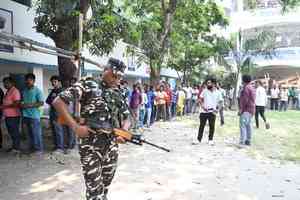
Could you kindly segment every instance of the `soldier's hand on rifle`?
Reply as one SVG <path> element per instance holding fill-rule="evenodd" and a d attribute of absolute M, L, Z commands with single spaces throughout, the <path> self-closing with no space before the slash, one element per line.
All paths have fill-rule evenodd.
<path fill-rule="evenodd" d="M 119 136 L 117 137 L 116 138 L 116 142 L 120 144 L 122 144 L 126 143 L 126 141 L 123 137 Z"/>
<path fill-rule="evenodd" d="M 96 131 L 91 130 L 88 126 L 82 125 L 76 125 L 73 129 L 73 130 L 75 133 L 79 138 L 83 138 L 89 136 L 90 133 L 94 133 Z"/>

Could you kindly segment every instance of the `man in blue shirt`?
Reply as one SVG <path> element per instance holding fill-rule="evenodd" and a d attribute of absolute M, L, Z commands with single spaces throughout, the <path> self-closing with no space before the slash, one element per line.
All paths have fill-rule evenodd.
<path fill-rule="evenodd" d="M 43 151 L 43 147 L 42 134 L 41 125 L 40 121 L 41 115 L 40 107 L 42 107 L 44 103 L 42 91 L 33 84 L 35 84 L 35 80 L 36 78 L 34 74 L 30 73 L 25 76 L 25 78 L 26 88 L 23 90 L 22 95 L 22 100 L 21 105 L 22 111 L 23 121 L 26 126 L 28 130 L 29 136 L 29 140 L 30 150 L 32 150 L 32 152 L 36 152 L 39 155 L 41 155 Z"/>
<path fill-rule="evenodd" d="M 177 86 L 175 86 L 174 90 L 172 91 L 172 95 L 171 104 L 172 102 L 171 107 L 171 112 L 172 118 L 176 117 L 177 109 L 178 94 L 177 90 Z"/>
<path fill-rule="evenodd" d="M 145 85 L 145 92 L 147 95 L 148 102 L 147 103 L 145 106 L 146 108 L 146 114 L 147 118 L 146 122 L 148 129 L 150 126 L 151 122 L 151 118 L 154 104 L 154 100 L 155 96 L 153 91 L 153 87 L 148 86 L 150 85 Z"/>

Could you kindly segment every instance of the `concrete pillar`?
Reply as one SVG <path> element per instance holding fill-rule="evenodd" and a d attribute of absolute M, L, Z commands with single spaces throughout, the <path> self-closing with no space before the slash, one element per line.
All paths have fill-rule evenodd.
<path fill-rule="evenodd" d="M 36 77 L 35 85 L 42 91 L 43 94 L 44 92 L 44 90 L 43 77 L 44 79 L 43 74 L 43 68 L 33 68 L 32 72 Z"/>
<path fill-rule="evenodd" d="M 244 1 L 242 0 L 238 0 L 236 1 L 237 5 L 237 11 L 240 12 L 244 11 Z"/>

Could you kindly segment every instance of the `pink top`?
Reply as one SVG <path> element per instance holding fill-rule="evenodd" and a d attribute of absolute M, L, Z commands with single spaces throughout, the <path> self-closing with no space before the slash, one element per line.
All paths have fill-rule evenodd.
<path fill-rule="evenodd" d="M 3 101 L 3 105 L 9 105 L 16 101 L 20 101 L 21 100 L 21 96 L 19 90 L 17 88 L 13 87 L 7 91 L 4 97 Z M 3 113 L 4 117 L 19 117 L 20 115 L 20 109 L 18 108 L 5 108 L 4 110 L 3 108 Z"/>

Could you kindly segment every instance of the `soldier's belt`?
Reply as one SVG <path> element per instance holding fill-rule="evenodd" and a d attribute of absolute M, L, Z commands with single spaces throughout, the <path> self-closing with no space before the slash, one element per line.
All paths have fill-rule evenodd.
<path fill-rule="evenodd" d="M 84 122 L 85 120 L 85 125 L 86 125 L 93 130 L 97 132 L 100 132 L 109 134 L 113 132 L 113 128 L 111 124 L 112 123 L 106 122 L 108 121 L 104 121 L 89 119 L 85 119 Z"/>

